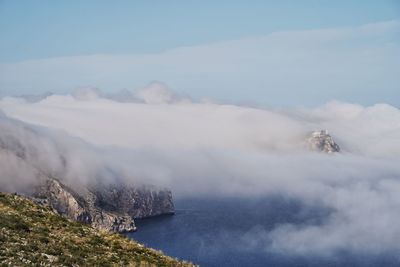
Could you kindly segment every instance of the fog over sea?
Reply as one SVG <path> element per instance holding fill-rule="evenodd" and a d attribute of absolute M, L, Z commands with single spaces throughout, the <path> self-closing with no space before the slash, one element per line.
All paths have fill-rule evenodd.
<path fill-rule="evenodd" d="M 334 101 L 312 108 L 297 107 L 282 109 L 231 105 L 206 101 L 196 101 L 176 95 L 163 84 L 153 83 L 135 95 L 121 99 L 116 95 L 104 95 L 99 90 L 87 89 L 68 95 L 46 95 L 33 99 L 29 97 L 5 97 L 0 100 L 1 118 L 6 125 L 12 123 L 7 117 L 20 120 L 35 125 L 35 139 L 14 127 L 7 128 L 11 137 L 20 135 L 39 156 L 36 160 L 48 169 L 63 176 L 69 183 L 87 181 L 100 177 L 109 181 L 125 181 L 132 185 L 149 184 L 172 190 L 176 207 L 176 215 L 137 221 L 138 231 L 130 235 L 134 239 L 174 256 L 207 266 L 333 266 L 398 266 L 400 251 L 400 170 L 400 112 L 398 108 L 384 103 L 368 106 Z M 341 148 L 340 153 L 327 154 L 308 150 L 306 141 L 312 131 L 326 129 Z M 20 184 L 29 184 L 23 169 L 14 168 L 12 173 L 23 180 L 1 179 L 1 186 L 11 191 Z M 2 172 L 12 168 L 10 155 L 3 153 Z M 66 172 L 57 160 L 60 150 L 69 167 Z"/>
<path fill-rule="evenodd" d="M 128 234 L 128 236 L 148 246 L 162 251 L 169 255 L 179 258 L 189 260 L 201 266 L 219 267 L 238 266 L 246 266 L 263 267 L 267 266 L 282 267 L 307 267 L 333 266 L 337 267 L 400 266 L 400 257 L 394 253 L 371 255 L 367 253 L 356 253 L 350 250 L 343 250 L 328 256 L 323 256 L 316 254 L 294 255 L 280 250 L 271 250 L 271 240 L 266 237 L 267 232 L 272 230 L 279 224 L 288 223 L 300 226 L 306 224 L 321 225 L 330 211 L 326 209 L 322 209 L 315 207 L 305 207 L 298 201 L 276 196 L 275 197 L 243 198 L 184 198 L 176 201 L 176 214 L 145 219 L 136 221 L 139 231 Z"/>

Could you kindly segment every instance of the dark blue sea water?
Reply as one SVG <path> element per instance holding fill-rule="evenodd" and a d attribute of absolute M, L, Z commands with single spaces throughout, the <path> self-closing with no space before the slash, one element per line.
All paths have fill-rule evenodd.
<path fill-rule="evenodd" d="M 306 266 L 312 267 L 329 266 L 352 266 L 400 266 L 400 261 L 397 255 L 388 255 L 377 257 L 366 255 L 355 255 L 345 251 L 332 257 L 304 256 L 290 256 L 268 249 L 268 239 L 264 239 L 263 235 L 278 224 L 284 223 L 307 224 L 321 224 L 330 211 L 326 209 L 314 207 L 306 207 L 293 200 L 277 197 L 271 198 L 246 199 L 238 198 L 193 198 L 177 199 L 176 204 L 176 215 L 162 216 L 137 221 L 138 231 L 127 235 L 132 238 L 148 246 L 162 251 L 169 255 L 191 261 L 202 266 L 222 267 L 247 266 L 301 267 Z"/>

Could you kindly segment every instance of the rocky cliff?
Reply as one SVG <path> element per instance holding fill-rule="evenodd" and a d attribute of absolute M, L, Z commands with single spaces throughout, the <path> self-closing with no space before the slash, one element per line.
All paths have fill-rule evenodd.
<path fill-rule="evenodd" d="M 44 177 L 32 195 L 37 201 L 50 206 L 59 213 L 71 219 L 92 225 L 98 228 L 109 230 L 116 232 L 124 232 L 137 230 L 134 224 L 134 219 L 150 217 L 165 214 L 174 214 L 174 208 L 171 191 L 166 189 L 160 190 L 155 187 L 151 186 L 130 187 L 122 184 L 98 185 L 94 187 L 82 188 L 78 193 L 54 178 Z"/>
<path fill-rule="evenodd" d="M 124 213 L 110 212 L 105 210 L 101 207 L 94 204 L 97 203 L 97 196 L 86 189 L 86 195 L 79 195 L 75 192 L 54 178 L 47 178 L 42 181 L 33 194 L 33 196 L 41 202 L 50 206 L 59 213 L 73 220 L 74 220 L 89 224 L 98 228 L 118 232 L 134 231 L 136 228 L 132 217 Z"/>
<path fill-rule="evenodd" d="M 59 213 L 71 219 L 92 225 L 96 227 L 117 232 L 135 231 L 134 219 L 150 217 L 165 214 L 174 214 L 174 208 L 171 191 L 166 189 L 160 190 L 152 186 L 129 187 L 121 184 L 99 185 L 81 189 L 78 193 L 54 178 L 44 177 L 34 191 L 32 195 L 36 201 L 50 206 Z"/>
<path fill-rule="evenodd" d="M 313 151 L 322 152 L 330 154 L 331 153 L 340 152 L 340 148 L 338 144 L 336 143 L 328 132 L 327 130 L 322 130 L 318 131 L 315 131 L 311 133 L 307 140 L 307 142 L 309 149 Z"/>
<path fill-rule="evenodd" d="M 96 196 L 96 205 L 110 211 L 117 211 L 125 213 L 134 218 L 142 218 L 155 216 L 163 214 L 174 214 L 174 205 L 172 199 L 172 194 L 170 190 L 165 189 L 161 190 L 149 185 L 137 187 L 130 187 L 119 184 L 113 184 L 111 185 L 97 187 L 91 190 Z"/>
<path fill-rule="evenodd" d="M 82 168 L 86 167 L 87 162 L 82 162 L 81 155 L 77 153 L 67 158 L 69 145 L 79 142 L 79 151 L 87 152 L 84 148 L 89 145 L 66 136 L 62 136 L 63 142 L 59 140 L 58 135 L 49 134 L 48 130 L 39 128 L 0 115 L 0 191 L 11 192 L 17 192 L 34 198 L 39 202 L 50 206 L 59 213 L 71 219 L 93 225 L 99 228 L 120 232 L 135 230 L 134 219 L 174 213 L 174 208 L 171 191 L 167 189 L 162 189 L 149 185 L 127 184 L 118 176 L 118 172 L 114 172 L 112 177 L 105 179 L 101 176 L 103 172 L 102 164 L 91 162 L 94 172 L 86 172 L 93 176 L 73 175 L 68 176 L 64 175 L 73 171 L 77 164 Z"/>

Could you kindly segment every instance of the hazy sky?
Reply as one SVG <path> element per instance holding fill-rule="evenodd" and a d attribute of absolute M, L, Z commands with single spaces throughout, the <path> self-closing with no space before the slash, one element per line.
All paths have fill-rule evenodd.
<path fill-rule="evenodd" d="M 150 3 L 145 1 L 0 1 L 0 95 L 38 94 L 48 91 L 63 93 L 82 87 L 97 87 L 107 92 L 116 91 L 124 88 L 134 91 L 155 80 L 164 82 L 180 93 L 199 98 L 211 98 L 226 102 L 264 104 L 276 106 L 321 104 L 333 99 L 368 104 L 384 102 L 397 106 L 399 102 L 400 66 L 400 1 L 250 1 L 159 1 Z"/>

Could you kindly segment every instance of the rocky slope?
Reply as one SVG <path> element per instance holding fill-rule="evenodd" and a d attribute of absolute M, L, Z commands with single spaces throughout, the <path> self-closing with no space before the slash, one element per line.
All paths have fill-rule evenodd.
<path fill-rule="evenodd" d="M 133 266 L 144 266 L 148 267 L 159 266 L 193 266 L 192 264 L 176 260 L 157 251 L 146 248 L 139 244 L 120 235 L 111 233 L 107 231 L 101 231 L 88 225 L 72 221 L 56 213 L 50 208 L 43 205 L 39 205 L 21 196 L 8 194 L 0 193 L 0 266 L 7 266 Z M 72 201 L 71 205 L 78 205 Z"/>
<path fill-rule="evenodd" d="M 330 154 L 333 153 L 340 152 L 340 148 L 338 144 L 336 143 L 328 132 L 327 130 L 322 130 L 318 131 L 315 131 L 311 133 L 307 140 L 307 142 L 309 149 L 313 151 L 322 152 Z"/>

